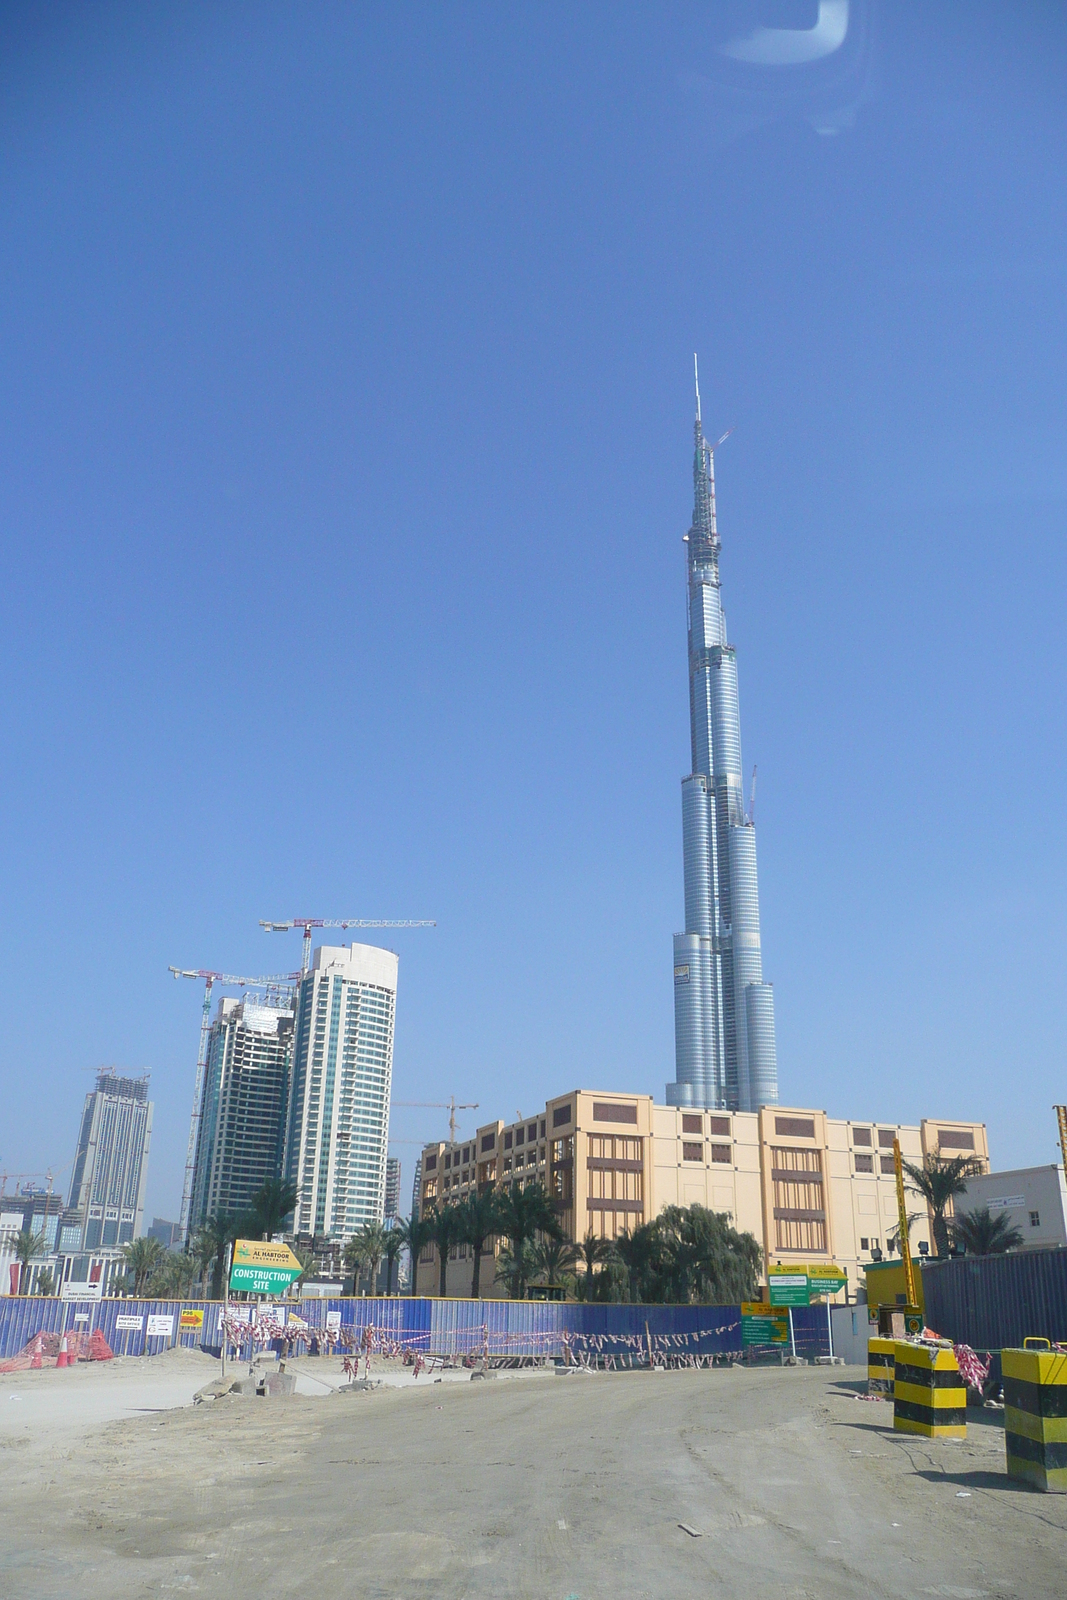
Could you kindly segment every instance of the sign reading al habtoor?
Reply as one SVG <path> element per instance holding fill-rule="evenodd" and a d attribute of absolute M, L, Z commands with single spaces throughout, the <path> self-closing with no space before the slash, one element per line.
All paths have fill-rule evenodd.
<path fill-rule="evenodd" d="M 236 1240 L 234 1244 L 229 1286 L 231 1291 L 273 1295 L 285 1293 L 304 1270 L 302 1264 L 286 1244 L 259 1241 Z"/>

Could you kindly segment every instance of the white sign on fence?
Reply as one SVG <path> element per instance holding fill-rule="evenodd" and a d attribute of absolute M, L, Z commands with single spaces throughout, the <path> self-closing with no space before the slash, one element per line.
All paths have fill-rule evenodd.
<path fill-rule="evenodd" d="M 120 1331 L 140 1331 L 144 1323 L 144 1316 L 124 1315 L 116 1315 L 115 1324 L 116 1329 Z"/>
<path fill-rule="evenodd" d="M 171 1337 L 174 1329 L 174 1314 L 148 1314 L 146 1336 L 150 1338 L 157 1337 Z"/>
<path fill-rule="evenodd" d="M 330 1310 L 326 1312 L 326 1327 L 327 1331 L 339 1332 L 341 1325 L 341 1312 L 336 1310 Z"/>
<path fill-rule="evenodd" d="M 238 1323 L 250 1323 L 254 1321 L 253 1314 L 255 1308 L 253 1304 L 237 1305 L 230 1303 L 228 1307 L 228 1315 L 231 1321 Z"/>
<path fill-rule="evenodd" d="M 100 1300 L 102 1296 L 102 1282 L 89 1283 L 79 1282 L 66 1282 L 61 1285 L 60 1296 L 62 1300 Z"/>

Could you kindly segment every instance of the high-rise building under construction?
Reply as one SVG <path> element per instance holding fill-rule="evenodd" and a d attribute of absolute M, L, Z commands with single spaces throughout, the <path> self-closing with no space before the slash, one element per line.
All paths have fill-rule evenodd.
<path fill-rule="evenodd" d="M 698 387 L 696 401 L 693 523 L 687 535 L 688 635 L 692 772 L 682 781 L 685 932 L 674 935 L 676 1082 L 665 1087 L 670 1105 L 751 1111 L 778 1100 L 773 988 L 763 981 L 753 816 L 744 807 L 736 654 L 728 640 L 721 598 L 713 449 L 703 435 Z"/>
<path fill-rule="evenodd" d="M 396 954 L 377 947 L 353 943 L 350 947 L 322 947 L 314 951 L 311 966 L 299 985 L 287 1118 L 286 1176 L 297 1188 L 295 1228 L 298 1233 L 347 1238 L 365 1224 L 383 1220 L 398 960 Z"/>
<path fill-rule="evenodd" d="M 153 1106 L 148 1099 L 148 1074 L 128 1077 L 104 1068 L 97 1075 L 95 1088 L 86 1095 L 73 1170 L 69 1202 L 69 1217 L 64 1219 L 64 1233 L 69 1232 L 70 1247 L 90 1250 L 128 1243 L 143 1233 L 143 1218 Z"/>
<path fill-rule="evenodd" d="M 270 1005 L 248 998 L 240 999 L 222 998 L 209 1035 L 193 1175 L 190 1226 L 198 1229 L 214 1214 L 243 1215 L 249 1210 L 254 1196 L 267 1180 L 279 1177 L 284 1159 L 284 1133 L 293 1038 L 293 1010 L 291 1004 Z"/>

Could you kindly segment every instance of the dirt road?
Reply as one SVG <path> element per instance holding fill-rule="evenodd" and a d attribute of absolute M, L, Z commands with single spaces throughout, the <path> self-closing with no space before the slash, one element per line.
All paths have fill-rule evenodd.
<path fill-rule="evenodd" d="M 74 1383 L 109 1391 L 112 1420 L 75 1405 L 67 1428 L 52 1415 L 37 1434 L 9 1415 L 64 1379 L 61 1373 L 18 1374 L 21 1402 L 12 1402 L 13 1379 L 0 1394 L 0 1590 L 11 1600 L 106 1600 L 162 1593 L 348 1596 L 378 1600 L 455 1600 L 502 1596 L 576 1600 L 775 1594 L 841 1600 L 845 1597 L 1063 1597 L 1067 1565 L 1067 1497 L 1041 1496 L 1005 1479 L 1000 1413 L 973 1413 L 966 1444 L 933 1443 L 892 1433 L 890 1406 L 857 1401 L 858 1371 L 817 1369 L 570 1375 L 535 1374 L 273 1401 L 229 1398 L 175 1411 L 119 1415 L 124 1383 L 145 1400 L 145 1372 L 72 1373 Z M 160 1388 L 202 1382 L 214 1369 L 179 1359 L 157 1369 Z"/>

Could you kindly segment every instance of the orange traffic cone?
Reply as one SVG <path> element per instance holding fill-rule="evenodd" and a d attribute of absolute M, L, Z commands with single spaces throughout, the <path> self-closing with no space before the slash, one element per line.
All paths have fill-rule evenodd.
<path fill-rule="evenodd" d="M 61 1339 L 60 1347 L 57 1358 L 57 1369 L 69 1367 L 68 1342 L 65 1333 Z"/>
<path fill-rule="evenodd" d="M 30 1363 L 31 1369 L 38 1369 L 42 1368 L 42 1338 L 39 1333 L 34 1343 L 33 1355 Z"/>

